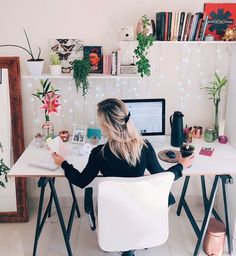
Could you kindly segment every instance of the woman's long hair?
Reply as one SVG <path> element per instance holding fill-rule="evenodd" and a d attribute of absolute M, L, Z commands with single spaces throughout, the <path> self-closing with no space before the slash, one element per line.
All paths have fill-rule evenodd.
<path fill-rule="evenodd" d="M 98 104 L 97 116 L 103 131 L 107 135 L 108 139 L 109 146 L 113 154 L 118 158 L 126 160 L 129 165 L 135 166 L 140 159 L 141 151 L 144 145 L 146 145 L 143 139 L 135 127 L 133 123 L 130 119 L 130 115 L 125 104 L 121 100 L 113 98 L 109 98 L 99 103 Z"/>

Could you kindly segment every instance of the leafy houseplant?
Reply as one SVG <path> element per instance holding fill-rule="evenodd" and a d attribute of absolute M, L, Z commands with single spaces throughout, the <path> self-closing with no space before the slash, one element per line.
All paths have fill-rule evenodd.
<path fill-rule="evenodd" d="M 73 68 L 73 77 L 75 81 L 76 89 L 77 93 L 79 88 L 82 88 L 82 96 L 86 97 L 84 96 L 87 94 L 89 87 L 88 76 L 91 70 L 91 65 L 88 58 L 87 57 L 79 61 L 78 59 L 74 60 L 72 64 Z"/>
<path fill-rule="evenodd" d="M 139 61 L 135 62 L 138 67 L 138 71 L 141 75 L 142 78 L 145 75 L 150 76 L 150 65 L 149 60 L 147 57 L 149 47 L 153 45 L 154 38 L 152 34 L 151 35 L 148 28 L 151 26 L 150 20 L 146 17 L 148 16 L 144 15 L 141 20 L 143 27 L 143 31 L 138 33 L 137 36 L 138 45 L 134 52 Z"/>
<path fill-rule="evenodd" d="M 228 80 L 226 76 L 222 78 L 221 79 L 217 73 L 215 73 L 215 77 L 214 81 L 210 82 L 211 86 L 203 87 L 202 89 L 206 90 L 208 94 L 210 97 L 209 99 L 213 100 L 213 103 L 215 107 L 215 119 L 214 126 L 217 139 L 219 135 L 219 121 L 218 117 L 219 113 L 219 106 L 221 99 L 221 95 L 222 89 L 224 89 L 228 82 Z"/>
<path fill-rule="evenodd" d="M 27 60 L 28 69 L 32 75 L 40 75 L 42 72 L 44 60 L 41 58 L 40 57 L 41 53 L 41 49 L 39 46 L 38 51 L 37 58 L 34 54 L 32 50 L 32 48 L 27 34 L 25 30 L 23 28 L 26 39 L 28 47 L 28 49 L 22 46 L 15 44 L 8 44 L 0 45 L 0 47 L 16 47 L 21 49 L 25 51 L 30 55 L 30 59 Z"/>
<path fill-rule="evenodd" d="M 0 47 L 15 47 L 20 48 L 24 50 L 30 55 L 30 59 L 27 60 L 29 61 L 42 61 L 44 60 L 40 58 L 41 53 L 41 49 L 39 46 L 39 49 L 37 57 L 35 59 L 35 55 L 33 53 L 30 43 L 28 36 L 25 30 L 26 29 L 23 29 L 24 31 L 25 36 L 27 41 L 28 47 L 30 49 L 26 49 L 25 47 L 15 44 L 8 44 L 0 45 Z"/>
<path fill-rule="evenodd" d="M 7 176 L 6 176 L 9 170 L 11 170 L 4 164 L 6 163 L 4 163 L 2 158 L 0 158 L 0 176 L 4 175 L 5 182 L 9 181 L 7 180 Z M 0 181 L 0 186 L 5 188 L 5 185 L 3 181 Z M 2 153 L 3 151 L 3 147 L 0 141 L 0 149 Z"/>
<path fill-rule="evenodd" d="M 55 89 L 53 85 L 46 79 L 45 81 L 41 79 L 40 82 L 42 87 L 42 91 L 41 92 L 38 88 L 32 95 L 38 98 L 38 99 L 44 104 L 40 107 L 45 110 L 45 121 L 50 121 L 49 116 L 51 114 L 56 112 L 57 114 L 57 107 L 61 105 L 58 100 L 58 98 L 61 96 L 55 93 L 60 90 L 56 89 Z"/>

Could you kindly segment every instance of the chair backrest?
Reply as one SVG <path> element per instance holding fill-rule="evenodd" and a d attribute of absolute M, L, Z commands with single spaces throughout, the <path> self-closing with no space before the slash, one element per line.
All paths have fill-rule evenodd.
<path fill-rule="evenodd" d="M 160 245 L 166 242 L 169 233 L 168 218 L 168 197 L 174 178 L 173 172 L 168 172 L 135 178 L 105 178 L 98 184 L 98 228 L 97 230 L 99 246 L 105 251 L 126 251 L 134 249 L 142 249 Z"/>

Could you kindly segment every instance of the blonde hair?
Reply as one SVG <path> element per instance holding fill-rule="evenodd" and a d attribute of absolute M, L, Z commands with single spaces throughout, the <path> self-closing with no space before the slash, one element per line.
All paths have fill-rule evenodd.
<path fill-rule="evenodd" d="M 129 113 L 125 104 L 121 100 L 113 98 L 109 98 L 97 104 L 98 105 L 97 116 L 103 131 L 107 135 L 108 139 L 109 146 L 113 154 L 118 158 L 126 160 L 129 165 L 135 166 L 140 159 L 141 152 L 144 145 L 146 145 L 143 139 L 135 127 L 132 121 L 129 117 Z"/>

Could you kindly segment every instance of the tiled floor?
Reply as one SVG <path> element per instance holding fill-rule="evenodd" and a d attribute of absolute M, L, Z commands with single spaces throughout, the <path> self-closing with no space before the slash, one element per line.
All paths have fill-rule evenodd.
<path fill-rule="evenodd" d="M 184 213 L 180 217 L 176 217 L 175 210 L 177 210 L 173 207 L 170 212 L 170 232 L 168 241 L 162 246 L 145 250 L 136 251 L 135 256 L 169 256 L 183 256 L 192 255 L 193 250 L 196 242 L 196 237 Z M 37 208 L 30 208 L 30 221 L 27 223 L 18 223 L 10 224 L 0 223 L 0 256 L 31 256 L 33 245 L 37 212 Z M 71 238 L 71 244 L 74 256 L 118 256 L 118 253 L 107 253 L 100 250 L 97 243 L 96 232 L 90 231 L 87 216 L 83 215 L 81 219 L 76 218 L 72 231 Z M 54 210 L 51 218 L 47 219 L 40 238 L 38 246 L 37 256 L 66 256 L 67 254 L 59 222 Z M 194 214 L 201 223 L 201 213 L 197 208 L 194 210 Z M 69 209 L 64 207 L 63 212 L 66 220 L 69 216 Z M 199 255 L 205 255 L 202 251 Z"/>

